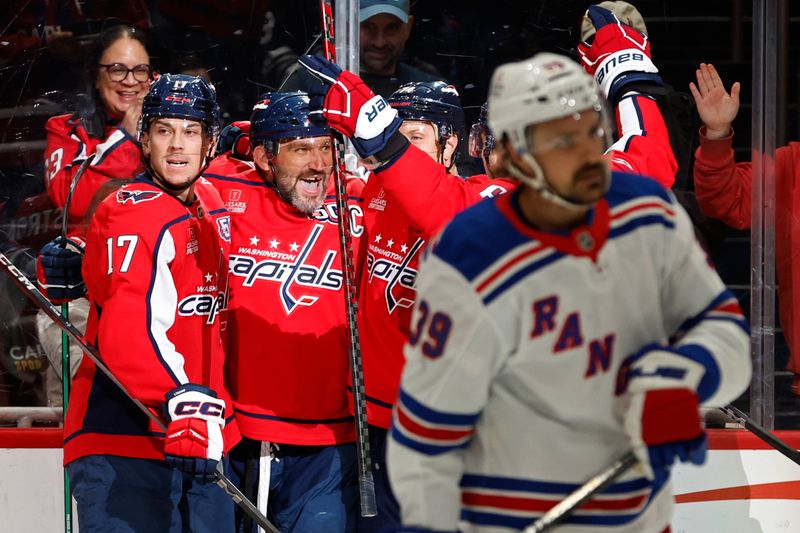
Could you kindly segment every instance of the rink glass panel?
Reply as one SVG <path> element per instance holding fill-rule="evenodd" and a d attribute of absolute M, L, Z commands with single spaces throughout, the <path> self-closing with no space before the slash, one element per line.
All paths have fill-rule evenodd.
<path fill-rule="evenodd" d="M 296 65 L 295 58 L 310 48 L 319 51 L 319 5 L 316 1 L 219 0 L 87 2 L 82 13 L 73 12 L 70 2 L 32 2 L 13 0 L 2 5 L 0 56 L 0 248 L 32 276 L 33 258 L 41 246 L 60 232 L 61 214 L 45 192 L 42 155 L 45 144 L 44 124 L 49 117 L 75 110 L 79 94 L 87 91 L 84 62 L 89 44 L 114 17 L 147 30 L 153 66 L 160 72 L 207 72 L 218 90 L 225 123 L 248 118 L 250 106 L 261 92 L 278 89 L 284 76 Z M 800 29 L 800 6 L 787 1 L 647 1 L 634 2 L 643 14 L 652 42 L 654 58 L 665 80 L 676 89 L 691 109 L 688 85 L 699 60 L 716 63 L 727 85 L 736 80 L 742 81 L 742 108 L 734 124 L 736 160 L 751 160 L 753 147 L 751 124 L 758 119 L 762 132 L 774 133 L 773 148 L 800 137 L 798 129 L 798 43 L 787 37 Z M 490 74 L 497 65 L 545 50 L 573 54 L 579 34 L 580 18 L 590 2 L 505 0 L 486 2 L 445 0 L 412 3 L 415 26 L 406 48 L 407 62 L 432 66 L 459 89 L 469 125 L 477 119 L 480 104 L 485 100 Z M 2 276 L 0 315 L 0 407 L 43 407 L 57 402 L 57 394 L 46 395 L 44 378 L 58 379 L 38 340 L 34 307 Z M 799 400 L 790 392 L 791 374 L 785 370 L 790 356 L 775 310 L 757 308 L 761 351 L 756 355 L 758 386 L 735 403 L 766 424 L 795 429 L 800 422 Z M 747 314 L 753 309 L 751 291 L 751 232 L 735 231 L 718 222 L 698 219 L 699 233 L 726 284 L 735 292 Z M 680 157 L 676 192 L 692 207 L 691 154 L 697 142 L 697 117 L 690 114 L 678 120 L 688 140 Z M 773 40 L 752 39 L 762 4 L 777 11 Z M 754 57 L 774 66 L 775 78 L 753 76 Z M 468 174 L 480 172 L 480 161 L 461 161 Z M 775 250 L 758 241 L 762 258 Z M 753 104 L 753 93 L 773 95 Z M 14 425 L 15 421 L 0 421 L 0 425 Z M 773 216 L 770 207 L 763 214 Z"/>

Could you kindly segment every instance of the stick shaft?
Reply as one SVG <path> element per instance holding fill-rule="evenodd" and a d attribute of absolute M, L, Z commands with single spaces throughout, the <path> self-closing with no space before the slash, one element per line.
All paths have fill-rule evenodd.
<path fill-rule="evenodd" d="M 583 485 L 570 494 L 552 508 L 535 522 L 524 529 L 521 533 L 538 533 L 548 531 L 569 517 L 584 503 L 603 490 L 614 480 L 633 466 L 638 462 L 633 452 L 631 450 L 613 462 L 603 470 L 591 478 Z"/>
<path fill-rule="evenodd" d="M 800 465 L 800 452 L 790 446 L 751 419 L 746 413 L 731 405 L 721 408 L 726 412 L 728 416 L 742 424 L 748 430 L 765 442 L 794 462 Z"/>
<path fill-rule="evenodd" d="M 344 149 L 344 141 L 339 133 L 332 132 L 332 141 L 334 148 L 333 168 L 342 264 L 344 276 L 345 307 L 349 339 L 348 348 L 351 372 L 355 423 L 357 435 L 356 447 L 357 449 L 361 516 L 368 517 L 377 515 L 377 507 L 372 469 L 362 360 L 358 324 L 358 312 L 357 291 L 355 285 L 355 268 L 352 247 L 349 210 L 347 206 L 347 199 L 346 181 L 343 175 Z M 333 9 L 330 0 L 321 0 L 320 4 L 322 20 L 323 46 L 325 58 L 332 62 L 336 61 Z"/>
<path fill-rule="evenodd" d="M 95 347 L 89 344 L 81 332 L 72 324 L 62 316 L 60 312 L 41 292 L 10 260 L 6 255 L 0 252 L 0 262 L 4 271 L 28 298 L 76 342 L 93 362 L 126 396 L 162 430 L 166 430 L 166 424 L 154 412 L 133 396 L 102 361 Z M 266 517 L 246 498 L 224 474 L 220 463 L 215 474 L 216 482 L 233 500 L 247 514 L 263 528 L 272 533 L 279 533 L 278 529 L 268 521 Z"/>

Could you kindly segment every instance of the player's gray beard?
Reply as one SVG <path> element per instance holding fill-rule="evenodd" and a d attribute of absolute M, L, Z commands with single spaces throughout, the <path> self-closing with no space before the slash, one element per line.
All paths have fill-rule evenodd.
<path fill-rule="evenodd" d="M 296 190 L 296 180 L 294 186 L 287 188 L 282 186 L 280 177 L 281 173 L 278 168 L 273 167 L 273 173 L 275 177 L 274 185 L 276 190 L 281 198 L 298 210 L 309 216 L 322 206 L 328 183 L 324 177 L 321 182 L 321 191 L 319 198 L 311 199 L 300 198 Z"/>

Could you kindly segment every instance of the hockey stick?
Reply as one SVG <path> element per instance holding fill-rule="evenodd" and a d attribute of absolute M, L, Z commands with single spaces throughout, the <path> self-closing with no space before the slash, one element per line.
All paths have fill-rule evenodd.
<path fill-rule="evenodd" d="M 62 346 L 61 344 L 62 366 L 61 378 L 62 382 L 62 417 L 65 422 L 68 403 L 71 378 L 71 370 L 69 348 L 69 336 L 63 329 L 61 333 Z M 61 233 L 64 247 L 66 247 L 69 213 L 72 197 L 77 184 L 90 164 L 94 159 L 96 154 L 91 154 L 79 167 L 70 186 L 63 210 Z M 72 501 L 70 480 L 65 466 L 63 471 L 65 522 L 65 533 L 71 533 L 73 528 L 72 511 Z M 61 305 L 61 313 L 65 320 L 69 321 L 69 303 L 64 301 Z"/>
<path fill-rule="evenodd" d="M 343 269 L 347 325 L 349 336 L 349 355 L 352 379 L 353 402 L 357 439 L 356 445 L 358 458 L 358 467 L 361 517 L 377 516 L 377 508 L 374 482 L 372 473 L 368 423 L 367 419 L 363 367 L 357 318 L 357 293 L 355 285 L 355 271 L 351 240 L 352 240 L 345 178 L 342 174 L 344 159 L 344 141 L 339 134 L 331 130 L 331 137 L 334 148 L 333 159 L 333 169 L 335 185 L 335 192 Z M 322 23 L 324 58 L 335 63 L 336 58 L 333 14 L 331 0 L 320 0 Z"/>
<path fill-rule="evenodd" d="M 741 425 L 778 451 L 800 466 L 800 452 L 790 446 L 778 438 L 772 433 L 755 422 L 745 413 L 732 405 L 720 408 L 728 417 Z"/>
<path fill-rule="evenodd" d="M 630 451 L 613 462 L 563 499 L 532 524 L 523 529 L 520 533 L 536 533 L 548 531 L 573 514 L 581 505 L 604 489 L 616 478 L 638 463 L 633 451 Z"/>
<path fill-rule="evenodd" d="M 166 431 L 166 425 L 153 411 L 148 408 L 139 400 L 133 397 L 102 361 L 96 348 L 87 342 L 84 336 L 77 328 L 61 315 L 57 307 L 50 302 L 42 293 L 10 260 L 6 255 L 0 252 L 0 263 L 4 267 L 3 270 L 29 299 L 30 299 L 74 341 L 80 345 L 84 352 L 103 373 L 144 413 L 161 429 Z M 237 505 L 260 526 L 271 533 L 280 533 L 278 529 L 267 520 L 258 510 L 224 474 L 220 462 L 215 473 L 216 484 L 226 492 Z"/>

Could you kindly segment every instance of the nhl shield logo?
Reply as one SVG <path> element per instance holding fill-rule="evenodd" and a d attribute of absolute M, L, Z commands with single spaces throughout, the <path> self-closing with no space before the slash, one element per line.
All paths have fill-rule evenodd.
<path fill-rule="evenodd" d="M 593 249 L 595 245 L 595 240 L 591 233 L 587 231 L 581 231 L 576 235 L 575 239 L 578 246 L 582 251 L 587 252 Z"/>
<path fill-rule="evenodd" d="M 230 216 L 225 216 L 217 219 L 217 223 L 219 235 L 224 241 L 229 242 L 231 241 L 230 224 Z"/>

